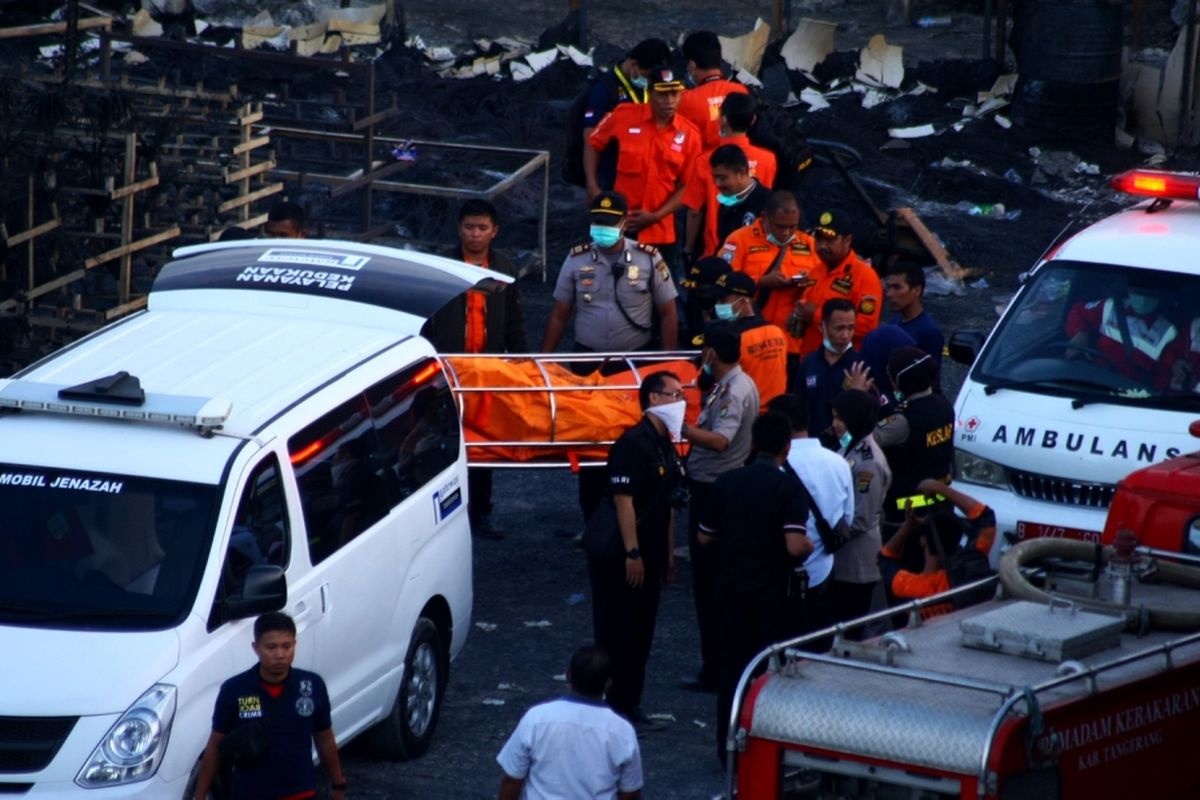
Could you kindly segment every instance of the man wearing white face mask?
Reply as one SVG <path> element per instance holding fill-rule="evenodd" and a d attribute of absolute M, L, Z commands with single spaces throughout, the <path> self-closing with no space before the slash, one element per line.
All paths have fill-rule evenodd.
<path fill-rule="evenodd" d="M 821 437 L 827 441 L 832 423 L 830 404 L 833 398 L 847 389 L 859 387 L 865 379 L 867 369 L 860 354 L 852 347 L 855 328 L 855 308 L 847 299 L 835 298 L 825 302 L 821 310 L 822 347 L 807 356 L 800 362 L 797 394 L 807 406 L 809 414 L 809 430 L 814 437 Z"/>
<path fill-rule="evenodd" d="M 609 486 L 602 506 L 591 521 L 596 529 L 603 527 L 609 538 L 614 517 L 620 547 L 596 548 L 592 528 L 585 537 L 592 591 L 595 642 L 613 657 L 613 679 L 606 699 L 614 710 L 635 724 L 646 724 L 639 710 L 662 586 L 673 581 L 676 505 L 680 503 L 683 472 L 673 442 L 680 440 L 686 407 L 681 381 L 671 372 L 661 371 L 645 376 L 638 391 L 644 418 L 621 435 L 610 450 L 608 461 Z"/>

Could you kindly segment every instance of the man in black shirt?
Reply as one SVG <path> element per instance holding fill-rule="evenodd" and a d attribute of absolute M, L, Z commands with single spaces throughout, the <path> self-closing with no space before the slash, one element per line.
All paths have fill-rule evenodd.
<path fill-rule="evenodd" d="M 725 741 L 734 693 L 741 673 L 758 651 L 780 639 L 786 629 L 785 600 L 788 595 L 792 564 L 800 565 L 814 547 L 805 533 L 809 510 L 801 483 L 783 467 L 790 447 L 791 426 L 784 417 L 770 413 L 756 418 L 752 430 L 755 458 L 751 464 L 721 476 L 715 483 L 701 519 L 698 537 L 702 545 L 718 547 L 719 564 L 717 577 L 720 665 L 717 731 L 718 757 L 725 760 Z"/>
<path fill-rule="evenodd" d="M 607 694 L 609 706 L 637 725 L 645 722 L 639 709 L 662 586 L 673 581 L 674 565 L 675 507 L 683 473 L 672 439 L 679 440 L 686 408 L 681 382 L 671 372 L 661 371 L 646 376 L 640 385 L 639 400 L 645 414 L 642 420 L 627 430 L 612 446 L 608 460 L 609 487 L 606 497 L 591 519 L 585 537 L 593 599 L 593 623 L 596 644 L 608 652 L 613 660 L 612 685 Z M 598 530 L 611 534 L 614 519 L 620 546 L 601 550 L 591 545 Z"/>
<path fill-rule="evenodd" d="M 830 404 L 834 397 L 851 388 L 867 389 L 868 371 L 860 354 L 852 347 L 857 315 L 853 304 L 845 298 L 831 298 L 823 304 L 820 324 L 823 335 L 822 348 L 805 356 L 798 367 L 797 394 L 808 407 L 809 417 L 808 433 L 815 438 L 820 438 L 827 447 L 833 446 L 829 430 L 832 423 Z"/>
<path fill-rule="evenodd" d="M 722 243 L 736 230 L 751 224 L 763 213 L 772 194 L 771 190 L 751 175 L 748 157 L 741 147 L 730 144 L 717 147 L 709 158 L 714 183 L 717 189 L 717 201 L 720 205 L 717 214 L 717 242 Z"/>

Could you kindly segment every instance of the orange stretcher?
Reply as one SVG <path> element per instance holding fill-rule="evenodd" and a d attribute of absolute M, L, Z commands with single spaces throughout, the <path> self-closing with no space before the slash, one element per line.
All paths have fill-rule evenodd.
<path fill-rule="evenodd" d="M 694 423 L 699 412 L 700 402 L 694 352 L 612 353 L 513 355 L 444 355 L 440 357 L 460 407 L 469 465 L 505 467 L 571 467 L 604 465 L 610 445 L 642 416 L 637 391 L 643 377 L 656 371 L 671 370 L 682 382 L 688 406 L 686 420 Z M 570 366 L 594 362 L 598 368 L 585 376 L 578 375 Z"/>

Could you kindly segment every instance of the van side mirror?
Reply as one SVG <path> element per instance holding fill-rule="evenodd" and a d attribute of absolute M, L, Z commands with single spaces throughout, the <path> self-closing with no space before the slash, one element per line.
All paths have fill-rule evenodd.
<path fill-rule="evenodd" d="M 287 603 L 287 585 L 283 568 L 276 565 L 258 565 L 250 567 L 246 575 L 242 595 L 229 597 L 225 603 L 225 619 L 240 619 L 282 609 Z"/>
<path fill-rule="evenodd" d="M 985 337 L 983 333 L 978 331 L 955 331 L 951 336 L 948 345 L 948 353 L 951 359 L 961 364 L 972 365 L 983 345 Z"/>

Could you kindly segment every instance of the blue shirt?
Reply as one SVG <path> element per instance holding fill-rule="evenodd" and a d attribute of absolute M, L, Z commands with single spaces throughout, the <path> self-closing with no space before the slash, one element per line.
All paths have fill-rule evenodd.
<path fill-rule="evenodd" d="M 331 729 L 330 704 L 325 684 L 319 676 L 306 670 L 292 669 L 283 683 L 284 689 L 279 698 L 271 698 L 259 673 L 259 667 L 257 663 L 252 668 L 225 681 L 219 692 L 213 713 L 213 731 L 227 735 L 240 726 L 258 721 L 266 730 L 267 751 L 255 768 L 234 770 L 232 797 L 238 800 L 267 800 L 316 789 L 316 771 L 311 758 L 314 733 Z"/>
<path fill-rule="evenodd" d="M 797 394 L 808 405 L 809 415 L 808 433 L 815 439 L 833 424 L 830 404 L 833 398 L 849 388 L 846 372 L 856 363 L 863 361 L 862 356 L 852 348 L 846 352 L 832 365 L 827 362 L 823 348 L 807 355 L 800 364 L 800 379 Z"/>
<path fill-rule="evenodd" d="M 940 370 L 945 339 L 941 328 L 925 310 L 909 321 L 903 321 L 898 314 L 891 319 L 888 324 L 898 325 L 913 337 L 919 347 L 932 357 Z"/>

